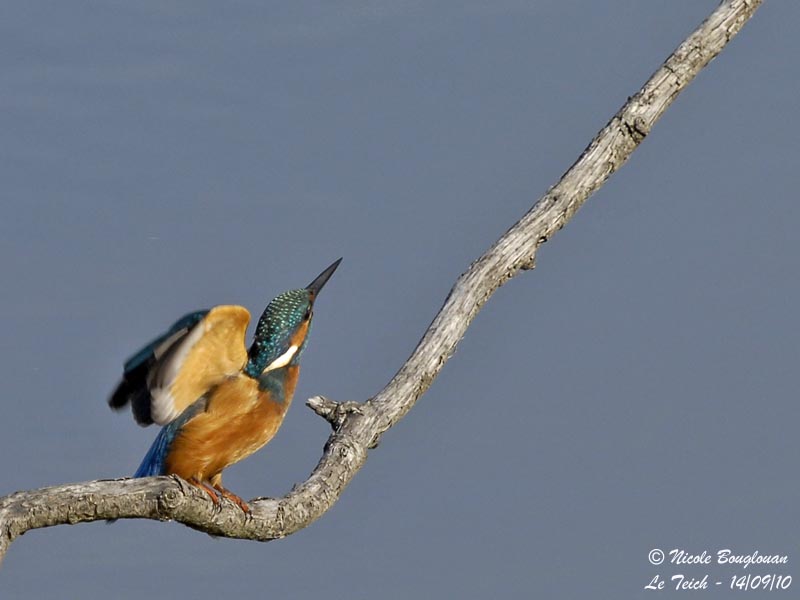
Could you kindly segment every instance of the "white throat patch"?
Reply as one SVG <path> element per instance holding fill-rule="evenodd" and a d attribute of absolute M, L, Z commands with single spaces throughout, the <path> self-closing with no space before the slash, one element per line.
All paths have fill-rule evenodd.
<path fill-rule="evenodd" d="M 286 352 L 273 361 L 273 362 L 266 366 L 262 373 L 281 368 L 289 364 L 295 354 L 298 350 L 298 345 L 292 345 Z"/>

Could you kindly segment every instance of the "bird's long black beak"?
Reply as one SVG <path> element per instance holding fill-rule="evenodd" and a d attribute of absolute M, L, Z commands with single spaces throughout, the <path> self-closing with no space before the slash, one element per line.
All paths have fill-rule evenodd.
<path fill-rule="evenodd" d="M 340 264 L 342 258 L 339 258 L 312 281 L 306 288 L 314 297 L 316 296 Z"/>

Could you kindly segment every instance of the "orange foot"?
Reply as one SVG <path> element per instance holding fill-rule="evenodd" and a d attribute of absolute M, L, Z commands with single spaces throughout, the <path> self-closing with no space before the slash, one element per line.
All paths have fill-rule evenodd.
<path fill-rule="evenodd" d="M 221 503 L 218 496 L 214 489 L 203 482 L 194 477 L 192 477 L 187 481 L 191 484 L 199 488 L 207 493 L 210 497 L 213 503 L 217 506 Z"/>
<path fill-rule="evenodd" d="M 241 498 L 235 494 L 218 484 L 213 486 L 220 494 L 240 507 L 241 510 L 246 513 L 251 513 L 251 510 L 248 504 Z"/>

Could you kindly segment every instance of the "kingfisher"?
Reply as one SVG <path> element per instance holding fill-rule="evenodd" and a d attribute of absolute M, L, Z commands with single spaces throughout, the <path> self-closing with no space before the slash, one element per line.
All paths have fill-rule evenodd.
<path fill-rule="evenodd" d="M 122 379 L 108 401 L 111 408 L 119 410 L 130 404 L 135 421 L 143 427 L 154 423 L 163 426 L 133 477 L 176 475 L 208 493 L 216 506 L 224 496 L 249 514 L 250 508 L 245 501 L 222 485 L 222 470 L 251 455 L 270 441 L 278 430 L 291 403 L 298 379 L 301 355 L 306 346 L 316 298 L 341 261 L 341 257 L 328 267 L 305 288 L 285 291 L 270 302 L 259 319 L 251 346 L 246 348 L 244 339 L 251 315 L 243 306 L 225 305 L 187 314 L 172 325 L 169 330 L 148 344 L 126 361 Z"/>

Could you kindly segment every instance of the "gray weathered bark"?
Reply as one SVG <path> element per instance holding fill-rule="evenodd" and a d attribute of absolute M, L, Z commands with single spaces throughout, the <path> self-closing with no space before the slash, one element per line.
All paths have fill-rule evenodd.
<path fill-rule="evenodd" d="M 205 493 L 175 477 L 94 481 L 19 492 L 0 498 L 0 562 L 12 540 L 31 529 L 105 519 L 142 518 L 179 521 L 190 527 L 219 536 L 266 541 L 281 538 L 309 525 L 329 509 L 366 460 L 368 450 L 376 445 L 384 432 L 400 420 L 432 383 L 481 307 L 500 286 L 523 269 L 533 268 L 538 247 L 568 222 L 578 209 L 625 161 L 684 87 L 719 53 L 757 9 L 762 0 L 725 0 L 680 46 L 596 136 L 577 161 L 541 199 L 457 280 L 444 304 L 409 359 L 380 393 L 364 403 L 337 403 L 319 396 L 308 400 L 309 407 L 332 424 L 334 431 L 326 443 L 321 460 L 307 480 L 281 499 L 260 498 L 250 502 L 253 512 L 250 517 L 227 501 L 216 509 Z"/>

